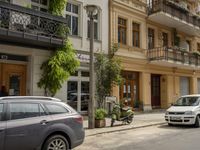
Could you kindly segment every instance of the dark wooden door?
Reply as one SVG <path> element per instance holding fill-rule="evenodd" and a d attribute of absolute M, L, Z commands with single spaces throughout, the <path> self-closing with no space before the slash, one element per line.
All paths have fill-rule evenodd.
<path fill-rule="evenodd" d="M 151 103 L 153 108 L 160 108 L 161 103 L 160 100 L 160 75 L 152 75 L 151 78 Z"/>

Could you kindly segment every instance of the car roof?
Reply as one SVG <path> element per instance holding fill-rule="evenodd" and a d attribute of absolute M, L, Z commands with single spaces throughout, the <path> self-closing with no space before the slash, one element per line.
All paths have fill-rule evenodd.
<path fill-rule="evenodd" d="M 25 100 L 29 99 L 30 101 L 30 99 L 33 100 L 43 100 L 52 101 L 56 101 L 61 102 L 61 100 L 53 97 L 38 96 L 8 96 L 4 97 L 0 97 L 0 101 L 13 100 Z"/>

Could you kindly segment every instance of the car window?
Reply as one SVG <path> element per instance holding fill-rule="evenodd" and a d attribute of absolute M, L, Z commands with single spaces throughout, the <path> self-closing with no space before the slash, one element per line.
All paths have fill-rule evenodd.
<path fill-rule="evenodd" d="M 28 118 L 40 116 L 39 104 L 33 103 L 11 103 L 10 106 L 10 119 L 12 120 L 19 119 Z"/>
<path fill-rule="evenodd" d="M 46 106 L 48 110 L 51 115 L 54 114 L 59 114 L 68 113 L 69 111 L 64 107 L 60 105 L 54 104 L 45 104 L 45 106 Z"/>
<path fill-rule="evenodd" d="M 2 121 L 3 111 L 3 104 L 0 104 L 0 121 Z"/>

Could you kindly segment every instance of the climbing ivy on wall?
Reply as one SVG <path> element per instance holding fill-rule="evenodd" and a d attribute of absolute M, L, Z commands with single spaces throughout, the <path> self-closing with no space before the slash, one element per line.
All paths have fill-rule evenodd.
<path fill-rule="evenodd" d="M 69 30 L 67 26 L 63 24 L 61 24 L 58 28 L 58 32 L 65 40 L 65 44 L 62 46 L 56 49 L 52 56 L 46 61 L 41 65 L 41 69 L 43 72 L 39 81 L 37 84 L 39 88 L 43 88 L 44 90 L 44 95 L 47 96 L 55 96 L 58 90 L 62 88 L 63 83 L 69 78 L 70 74 L 73 74 L 76 70 L 79 67 L 80 63 L 76 57 L 76 53 L 72 45 L 67 37 L 67 35 L 69 32 Z M 49 8 L 49 12 L 54 15 L 61 16 L 67 2 L 67 0 L 50 0 Z"/>
<path fill-rule="evenodd" d="M 50 0 L 49 5 L 49 12 L 54 15 L 62 16 L 63 14 L 63 12 L 67 2 L 67 0 Z"/>

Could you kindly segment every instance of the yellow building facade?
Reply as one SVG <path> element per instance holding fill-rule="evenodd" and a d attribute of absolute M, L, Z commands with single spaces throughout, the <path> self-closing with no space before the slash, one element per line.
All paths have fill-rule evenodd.
<path fill-rule="evenodd" d="M 121 59 L 123 69 L 122 74 L 124 80 L 121 86 L 113 87 L 113 96 L 116 96 L 118 100 L 122 102 L 126 99 L 131 107 L 137 108 L 141 108 L 146 111 L 158 108 L 168 108 L 179 96 L 189 94 L 200 94 L 200 17 L 199 12 L 200 6 L 198 1 L 187 1 L 153 0 L 148 1 L 144 0 L 110 0 L 109 8 L 110 10 L 110 46 L 116 43 L 119 43 L 119 48 L 115 56 Z"/>

